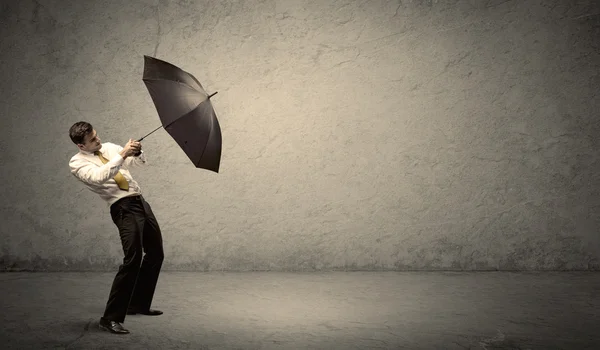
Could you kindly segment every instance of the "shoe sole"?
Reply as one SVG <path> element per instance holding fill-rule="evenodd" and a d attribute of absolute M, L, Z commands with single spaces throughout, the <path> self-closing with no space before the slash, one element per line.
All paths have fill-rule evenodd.
<path fill-rule="evenodd" d="M 138 315 L 155 316 L 159 316 L 163 314 L 164 313 L 154 314 L 141 313 L 133 312 L 128 312 L 125 314 L 130 315 Z"/>
<path fill-rule="evenodd" d="M 103 330 L 107 331 L 114 334 L 129 334 L 129 331 L 123 332 L 118 332 L 114 331 L 107 327 L 100 325 L 99 324 L 99 328 Z"/>

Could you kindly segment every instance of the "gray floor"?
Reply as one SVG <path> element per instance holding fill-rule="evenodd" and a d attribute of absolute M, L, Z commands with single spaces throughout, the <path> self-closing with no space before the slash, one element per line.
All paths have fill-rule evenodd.
<path fill-rule="evenodd" d="M 162 271 L 153 306 L 165 312 L 160 316 L 128 316 L 124 325 L 132 334 L 116 335 L 97 329 L 114 273 L 0 273 L 2 300 L 0 336 L 4 349 L 322 349 L 599 349 L 600 273 L 523 273 L 501 272 L 460 273 L 424 272 L 352 272 L 296 273 L 261 272 L 237 273 L 191 273 Z"/>

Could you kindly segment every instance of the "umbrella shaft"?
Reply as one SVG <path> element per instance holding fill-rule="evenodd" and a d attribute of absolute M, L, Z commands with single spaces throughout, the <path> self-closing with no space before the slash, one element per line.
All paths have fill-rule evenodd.
<path fill-rule="evenodd" d="M 140 142 L 146 137 L 153 133 L 160 128 L 163 127 L 162 125 L 160 126 L 148 134 L 141 138 L 142 139 L 137 140 L 137 142 Z"/>
<path fill-rule="evenodd" d="M 153 133 L 160 128 L 163 127 L 162 125 L 160 126 L 148 134 L 141 138 L 142 139 L 137 140 L 137 142 L 141 142 L 142 140 L 148 136 Z M 208 100 L 209 99 L 213 96 L 219 92 L 215 92 L 213 93 L 212 94 L 208 96 Z"/>

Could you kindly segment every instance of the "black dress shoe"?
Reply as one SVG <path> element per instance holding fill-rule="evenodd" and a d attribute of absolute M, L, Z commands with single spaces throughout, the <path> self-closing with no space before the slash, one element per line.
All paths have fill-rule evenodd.
<path fill-rule="evenodd" d="M 157 316 L 163 314 L 163 312 L 159 310 L 149 309 L 150 310 L 143 311 L 133 310 L 129 310 L 127 311 L 127 315 L 132 315 L 139 314 L 153 316 Z"/>
<path fill-rule="evenodd" d="M 119 322 L 108 320 L 101 318 L 99 324 L 99 328 L 116 334 L 126 334 L 130 333 L 127 329 L 123 328 L 123 327 Z"/>

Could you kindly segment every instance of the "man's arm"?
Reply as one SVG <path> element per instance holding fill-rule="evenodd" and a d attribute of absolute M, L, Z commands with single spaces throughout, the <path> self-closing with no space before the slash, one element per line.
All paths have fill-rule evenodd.
<path fill-rule="evenodd" d="M 99 185 L 104 183 L 115 176 L 124 163 L 123 157 L 119 154 L 114 157 L 108 162 L 99 167 L 96 165 L 84 159 L 72 159 L 69 163 L 72 174 L 83 182 L 91 184 Z"/>

